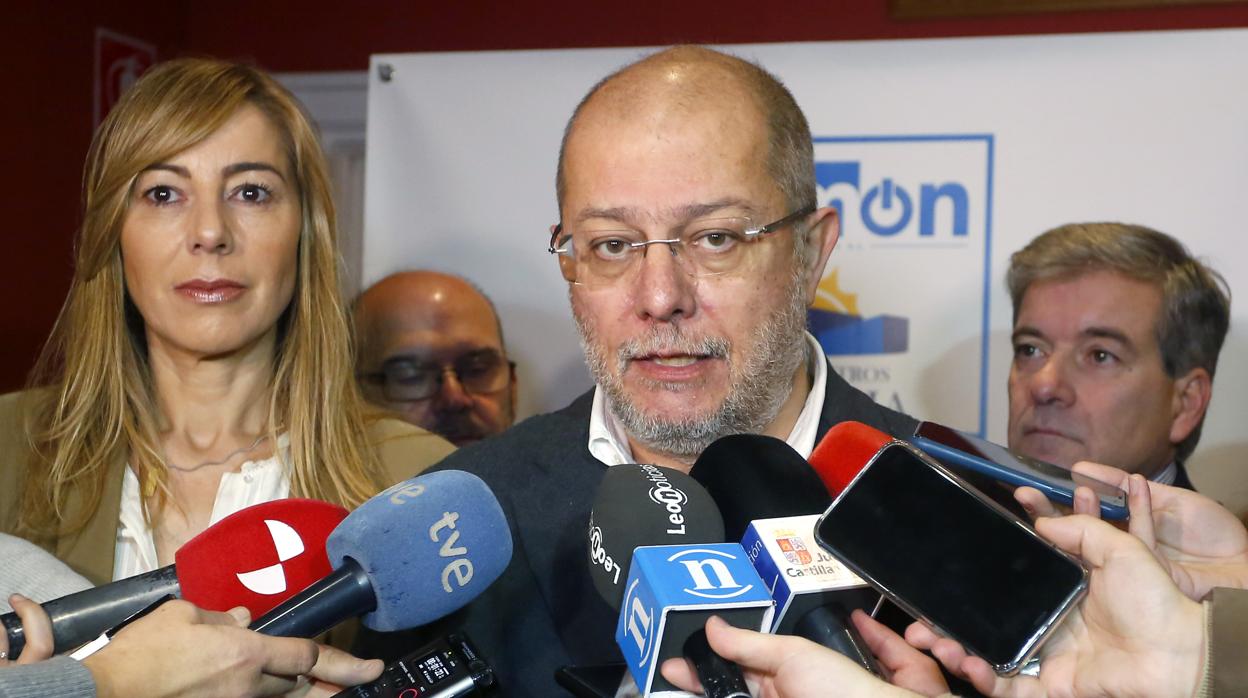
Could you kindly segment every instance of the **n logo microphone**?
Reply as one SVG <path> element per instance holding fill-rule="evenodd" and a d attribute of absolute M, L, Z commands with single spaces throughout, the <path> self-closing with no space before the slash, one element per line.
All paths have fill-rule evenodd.
<path fill-rule="evenodd" d="M 737 583 L 726 562 L 737 559 L 736 555 L 708 548 L 695 548 L 678 552 L 668 558 L 668 562 L 678 562 L 685 567 L 693 584 L 684 588 L 685 593 L 708 599 L 729 599 L 747 593 L 754 585 Z M 711 580 L 711 575 L 715 576 L 715 581 Z"/>
<path fill-rule="evenodd" d="M 643 600 L 637 594 L 641 583 L 640 579 L 635 578 L 631 582 L 624 599 L 622 621 L 625 627 L 627 637 L 635 646 L 637 654 L 641 657 L 640 663 L 644 665 L 650 656 L 654 637 L 654 620 L 655 612 L 653 606 L 646 604 L 649 599 Z"/>
<path fill-rule="evenodd" d="M 763 631 L 770 626 L 774 603 L 739 543 L 687 545 L 640 547 L 634 551 L 616 633 L 616 640 L 638 687 L 645 696 L 655 691 L 677 690 L 657 672 L 657 667 L 668 658 L 685 656 L 685 642 L 702 628 L 712 613 L 739 627 Z"/>

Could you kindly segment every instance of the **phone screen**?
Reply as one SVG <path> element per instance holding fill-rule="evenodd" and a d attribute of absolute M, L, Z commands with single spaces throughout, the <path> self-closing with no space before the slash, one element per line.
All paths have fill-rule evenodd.
<path fill-rule="evenodd" d="M 818 524 L 817 537 L 822 545 L 913 615 L 923 618 L 992 664 L 1000 673 L 1013 672 L 1038 646 L 1042 637 L 1080 597 L 1085 589 L 1086 572 L 1077 561 L 1052 547 L 1024 524 L 962 486 L 952 474 L 926 462 L 900 443 L 886 448 L 833 503 Z"/>
<path fill-rule="evenodd" d="M 1018 454 L 1004 447 L 973 435 L 931 422 L 922 422 L 915 434 L 979 458 L 1025 474 L 1059 488 L 1072 491 L 1076 485 L 1089 487 L 1103 501 L 1118 507 L 1126 507 L 1126 493 L 1116 486 L 1076 473 L 1064 467 Z"/>

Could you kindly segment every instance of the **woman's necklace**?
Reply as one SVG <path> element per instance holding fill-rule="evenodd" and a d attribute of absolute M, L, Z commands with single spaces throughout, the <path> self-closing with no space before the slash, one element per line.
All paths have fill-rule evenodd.
<path fill-rule="evenodd" d="M 268 438 L 268 434 L 261 434 L 251 445 L 240 448 L 230 453 L 220 460 L 212 461 L 206 461 L 193 466 L 180 466 L 165 458 L 165 464 L 168 468 L 182 472 L 192 472 L 204 467 L 222 465 L 228 462 L 237 455 L 247 453 L 255 449 L 262 442 Z"/>

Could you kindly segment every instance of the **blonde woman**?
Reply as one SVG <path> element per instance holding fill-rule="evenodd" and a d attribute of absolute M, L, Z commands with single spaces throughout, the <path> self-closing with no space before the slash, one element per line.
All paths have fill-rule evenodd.
<path fill-rule="evenodd" d="M 222 517 L 250 504 L 288 496 L 310 497 L 355 506 L 392 482 L 411 476 L 449 453 L 454 447 L 430 433 L 366 412 L 354 384 L 348 324 L 338 285 L 335 222 L 325 161 L 309 122 L 291 95 L 270 77 L 252 68 L 207 59 L 169 61 L 152 69 L 130 89 L 95 134 L 85 167 L 83 223 L 76 246 L 75 278 L 27 392 L 0 398 L 0 526 L 41 544 L 97 585 L 169 564 L 179 546 Z"/>

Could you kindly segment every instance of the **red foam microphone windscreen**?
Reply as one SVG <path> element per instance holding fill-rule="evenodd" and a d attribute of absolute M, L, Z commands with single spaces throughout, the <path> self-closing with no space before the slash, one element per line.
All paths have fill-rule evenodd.
<path fill-rule="evenodd" d="M 809 459 L 811 465 L 819 475 L 832 498 L 836 498 L 880 449 L 894 440 L 890 435 L 865 424 L 854 421 L 846 421 L 833 426 L 816 446 Z"/>
<path fill-rule="evenodd" d="M 326 539 L 347 515 L 347 510 L 339 506 L 312 499 L 284 499 L 253 505 L 227 516 L 186 543 L 175 554 L 175 566 L 183 598 L 207 610 L 224 611 L 237 606 L 246 606 L 255 619 L 332 571 L 326 552 Z"/>

